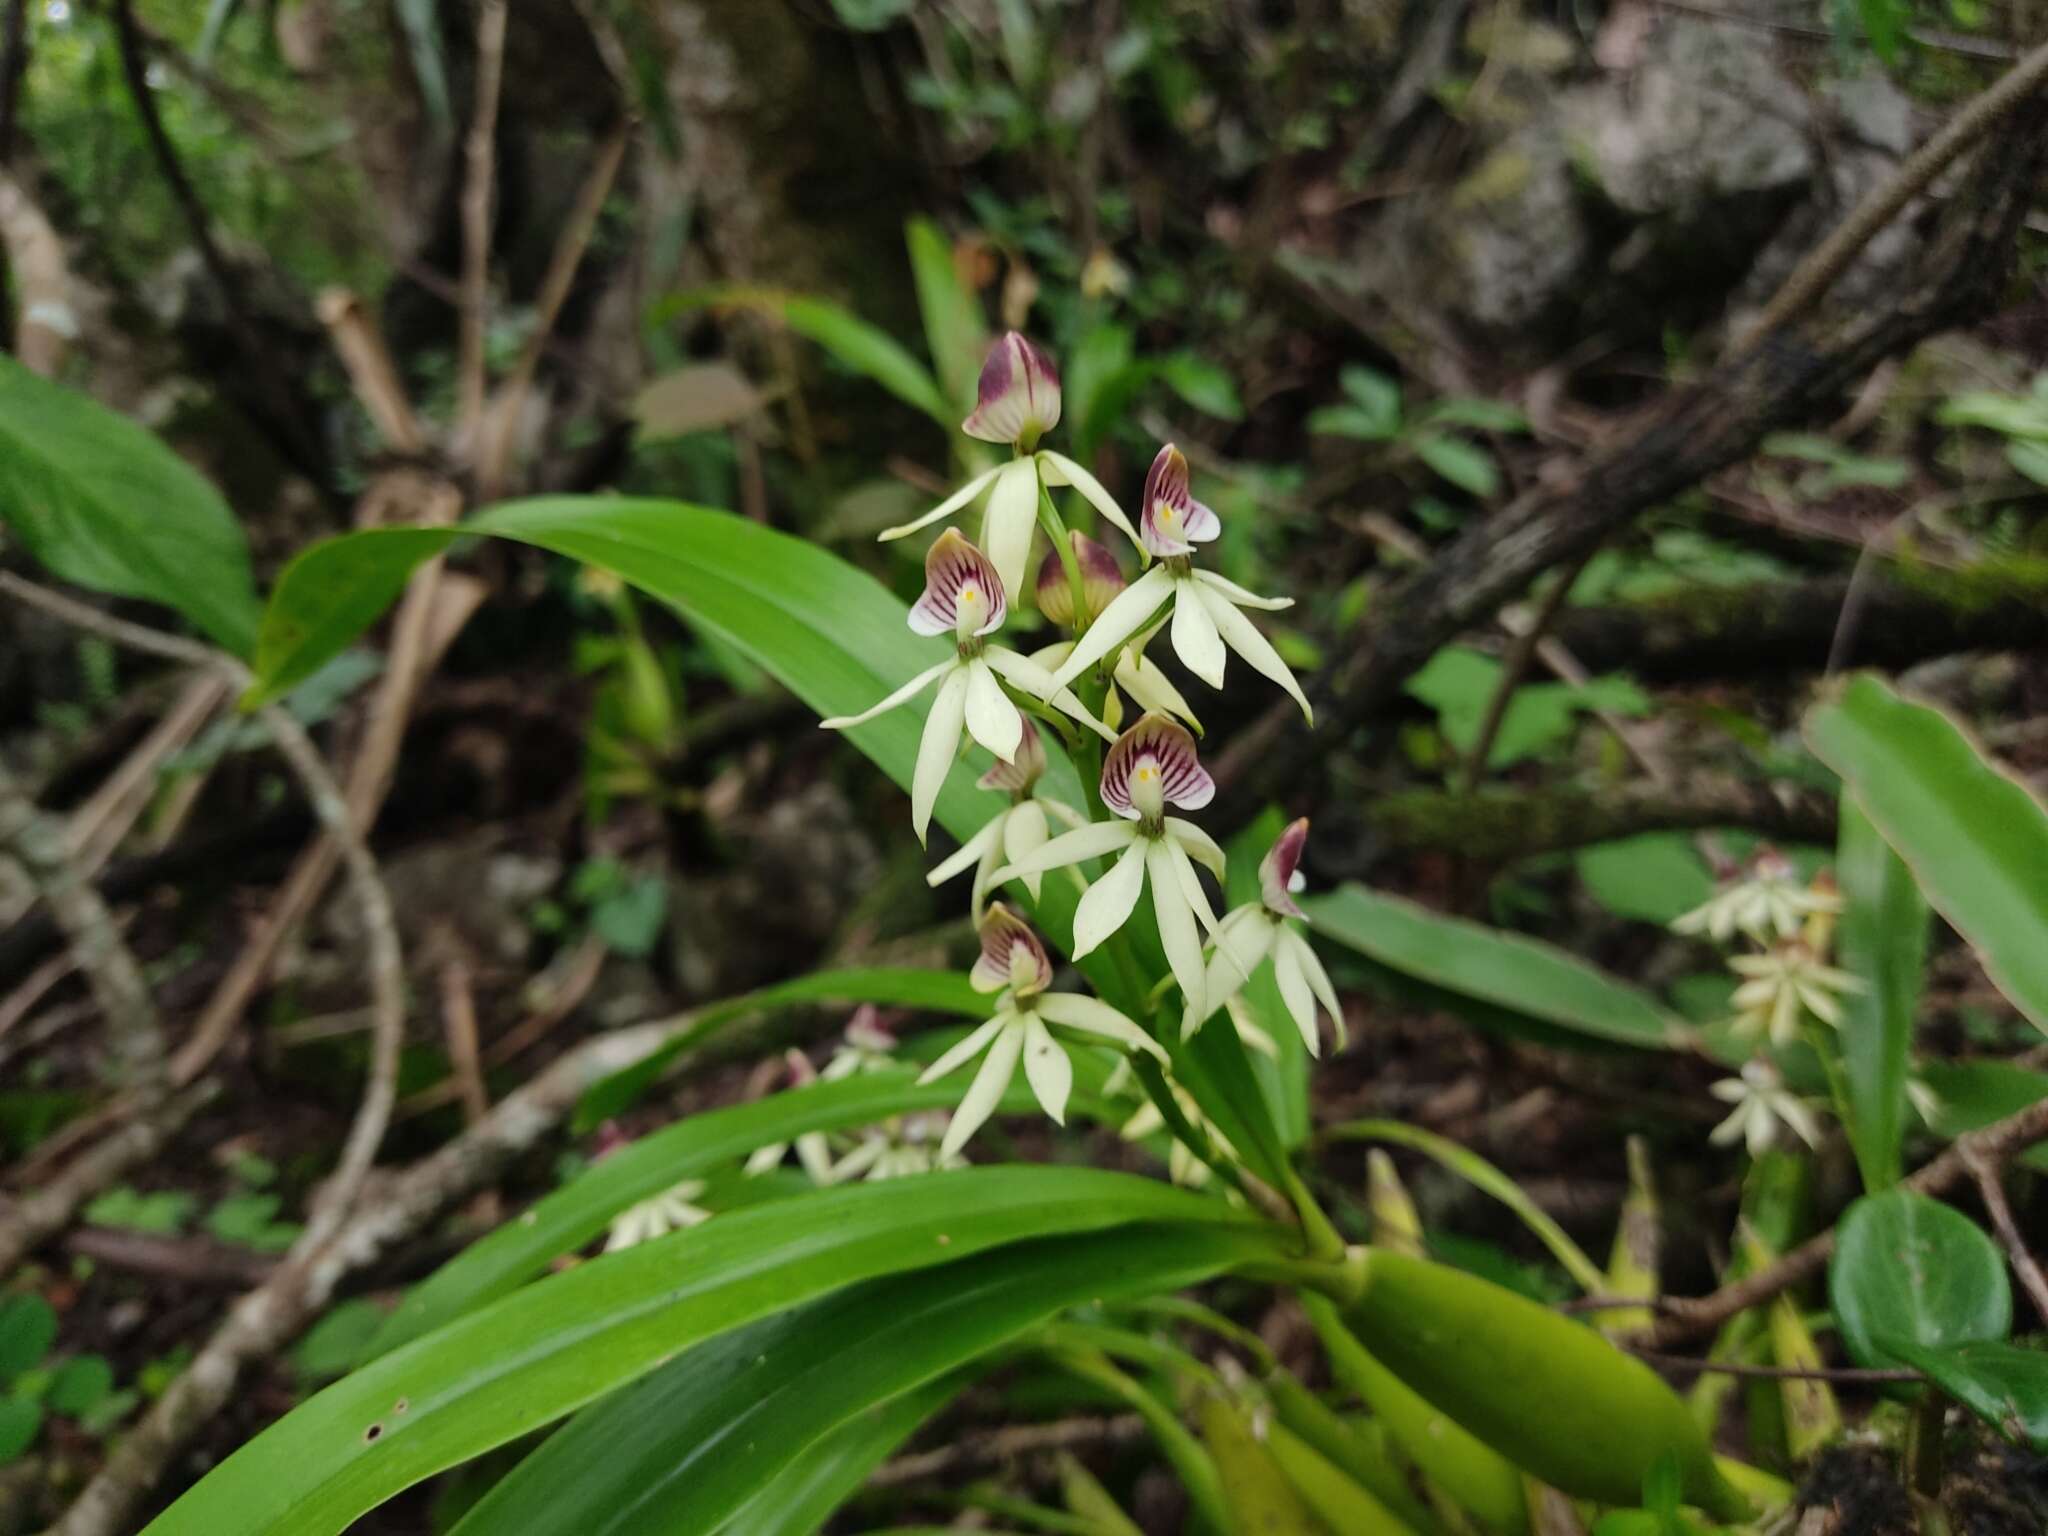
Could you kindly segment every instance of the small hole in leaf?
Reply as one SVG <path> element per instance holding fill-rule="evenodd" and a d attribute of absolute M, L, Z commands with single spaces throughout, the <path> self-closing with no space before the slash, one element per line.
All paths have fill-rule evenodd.
<path fill-rule="evenodd" d="M 365 1444 L 374 1443 L 379 1439 L 383 1432 L 383 1425 L 379 1422 L 370 1425 L 365 1432 L 363 1437 Z"/>
<path fill-rule="evenodd" d="M 394 1415 L 404 1415 L 409 1409 L 409 1398 L 401 1397 L 394 1405 L 393 1411 Z"/>

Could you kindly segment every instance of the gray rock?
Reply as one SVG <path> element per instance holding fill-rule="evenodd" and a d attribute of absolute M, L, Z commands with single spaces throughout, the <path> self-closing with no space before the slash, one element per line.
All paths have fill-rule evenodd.
<path fill-rule="evenodd" d="M 1543 121 L 1516 132 L 1461 181 L 1444 206 L 1437 232 L 1442 258 L 1443 299 L 1456 314 L 1483 329 L 1507 331 L 1538 324 L 1575 286 L 1589 262 L 1590 240 L 1576 200 L 1572 172 L 1553 124 Z"/>

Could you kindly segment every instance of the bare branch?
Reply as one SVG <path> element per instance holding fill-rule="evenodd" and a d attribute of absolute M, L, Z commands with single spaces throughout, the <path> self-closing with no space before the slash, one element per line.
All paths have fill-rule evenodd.
<path fill-rule="evenodd" d="M 487 385 L 485 346 L 493 195 L 495 138 L 508 14 L 507 0 L 481 0 L 478 19 L 475 99 L 471 125 L 465 141 L 465 179 L 460 203 L 463 241 L 459 312 L 456 441 L 472 454 L 476 450 Z"/>

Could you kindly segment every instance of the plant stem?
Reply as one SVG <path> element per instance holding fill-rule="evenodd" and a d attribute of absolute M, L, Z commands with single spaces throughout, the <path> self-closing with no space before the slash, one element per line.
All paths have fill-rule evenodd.
<path fill-rule="evenodd" d="M 1942 1484 L 1943 1456 L 1942 1442 L 1947 1401 L 1944 1395 L 1930 1384 L 1915 1406 L 1907 1431 L 1904 1450 L 1906 1478 L 1911 1489 L 1931 1499 L 1938 1499 Z"/>
<path fill-rule="evenodd" d="M 1039 521 L 1051 539 L 1068 580 L 1074 614 L 1072 629 L 1077 641 L 1091 621 L 1086 600 L 1085 581 L 1068 532 L 1041 480 L 1039 484 Z"/>

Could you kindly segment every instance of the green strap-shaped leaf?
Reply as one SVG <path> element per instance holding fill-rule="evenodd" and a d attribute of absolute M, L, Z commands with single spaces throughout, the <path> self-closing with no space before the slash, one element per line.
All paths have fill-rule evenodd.
<path fill-rule="evenodd" d="M 1907 1109 L 1906 1082 L 1929 929 L 1927 905 L 1910 871 L 1849 796 L 1842 797 L 1836 873 L 1844 905 L 1837 932 L 1838 963 L 1864 985 L 1844 996 L 1840 1041 L 1849 1103 L 1845 1123 L 1867 1192 L 1882 1192 L 1900 1179 Z"/>
<path fill-rule="evenodd" d="M 927 341 L 944 395 L 955 405 L 954 420 L 943 423 L 952 429 L 976 402 L 979 374 L 989 347 L 989 336 L 979 299 L 961 283 L 955 264 L 952 244 L 941 229 L 929 219 L 913 218 L 906 224 L 906 243 Z"/>
<path fill-rule="evenodd" d="M 235 1452 L 147 1527 L 150 1536 L 332 1536 L 390 1496 L 436 1472 L 537 1429 L 709 1338 L 863 1280 L 949 1263 L 1022 1239 L 1151 1223 L 1244 1229 L 1248 1222 L 1218 1202 L 1133 1177 L 1089 1170 L 1014 1166 L 978 1168 L 812 1193 L 724 1214 L 699 1228 L 602 1257 L 519 1290 L 363 1367 L 308 1401 Z"/>
<path fill-rule="evenodd" d="M 1480 1005 L 1482 1018 L 1500 1021 L 1528 1020 L 1557 1032 L 1647 1048 L 1677 1049 L 1690 1042 L 1691 1031 L 1643 992 L 1547 943 L 1430 911 L 1414 903 L 1348 883 L 1334 891 L 1302 901 L 1315 932 L 1362 953 L 1378 965 L 1448 997 Z"/>
<path fill-rule="evenodd" d="M 990 1016 L 992 998 L 974 991 L 964 974 L 904 968 L 858 968 L 814 973 L 713 1004 L 699 1010 L 689 1025 L 650 1056 L 595 1083 L 579 1101 L 574 1118 L 575 1129 L 585 1131 L 629 1108 L 664 1073 L 672 1061 L 738 1018 L 804 1003 L 866 1003 L 983 1018 Z"/>
<path fill-rule="evenodd" d="M 1928 901 L 1976 948 L 1994 985 L 2029 1019 L 2048 1031 L 2048 816 L 2048 809 L 1982 755 L 1958 726 L 1938 710 L 1904 699 L 1874 675 L 1854 678 L 1840 693 L 1808 714 L 1804 732 L 1815 753 L 1842 777 L 1861 809 L 1911 869 Z"/>
<path fill-rule="evenodd" d="M 0 515 L 32 555 L 58 577 L 95 591 L 167 604 L 228 651 L 247 658 L 254 643 L 260 609 L 243 532 L 218 492 L 188 464 L 143 427 L 0 356 Z"/>
<path fill-rule="evenodd" d="M 810 1447 L 798 1465 L 787 1469 L 748 1501 L 721 1530 L 720 1536 L 814 1536 L 836 1510 L 865 1484 L 874 1470 L 963 1387 L 968 1373 L 938 1379 L 853 1418 Z"/>
<path fill-rule="evenodd" d="M 964 1366 L 1069 1305 L 1194 1284 L 1233 1265 L 1283 1252 L 1277 1232 L 1165 1226 L 1013 1245 L 939 1270 L 874 1280 L 702 1346 L 576 1418 L 505 1478 L 457 1528 L 458 1536 L 694 1536 L 716 1530 L 727 1516 L 805 1455 L 808 1445 L 846 1419 L 921 1383 Z"/>
<path fill-rule="evenodd" d="M 1890 1351 L 1906 1364 L 1927 1374 L 1935 1383 L 2003 1433 L 2039 1452 L 2048 1452 L 2048 1351 L 2001 1342 L 1983 1341 L 1944 1346 L 1918 1345 L 1894 1339 L 1889 1342 Z"/>

